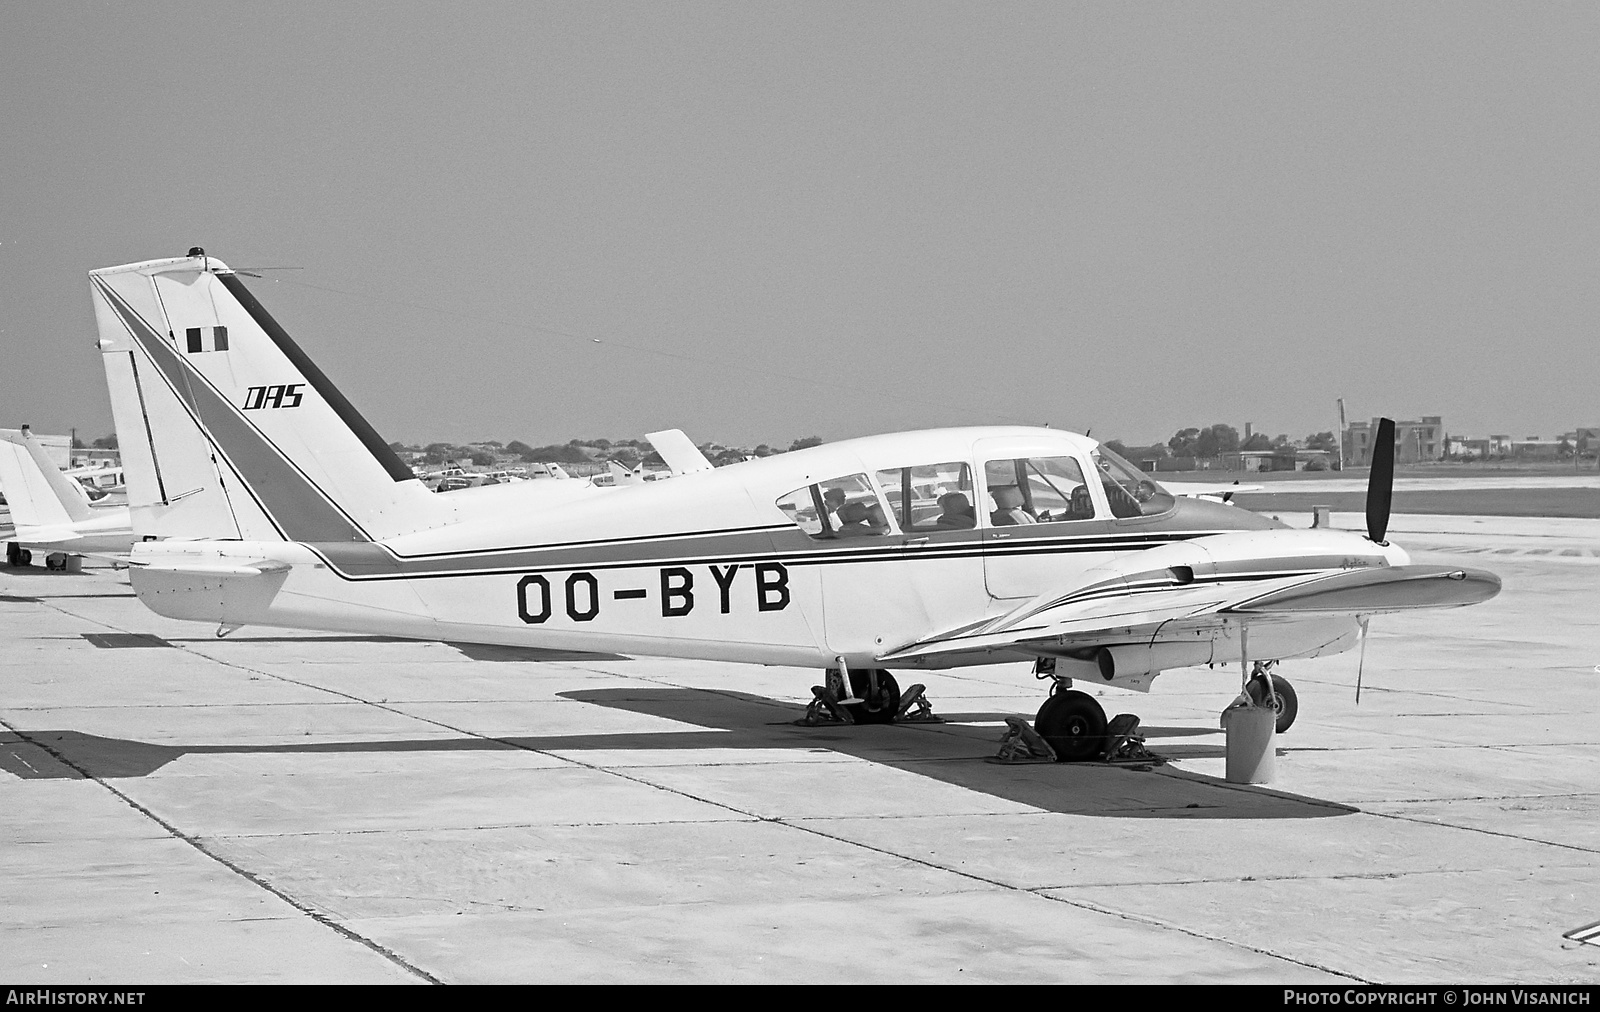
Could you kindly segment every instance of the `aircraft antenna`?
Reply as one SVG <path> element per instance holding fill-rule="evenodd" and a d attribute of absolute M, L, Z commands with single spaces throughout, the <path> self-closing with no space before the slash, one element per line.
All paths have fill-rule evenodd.
<path fill-rule="evenodd" d="M 302 266 L 249 266 L 251 267 L 234 268 L 232 273 L 253 277 L 260 278 L 261 274 L 253 272 L 270 271 L 304 270 Z"/>
<path fill-rule="evenodd" d="M 1364 658 L 1367 640 L 1370 616 L 1357 616 L 1360 629 L 1360 644 L 1358 656 L 1358 674 L 1355 699 L 1356 705 L 1359 705 L 1361 695 L 1362 681 L 1364 669 Z"/>

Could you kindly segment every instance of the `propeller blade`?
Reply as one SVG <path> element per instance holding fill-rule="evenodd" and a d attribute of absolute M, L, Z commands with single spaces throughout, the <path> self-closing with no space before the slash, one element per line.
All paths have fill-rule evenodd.
<path fill-rule="evenodd" d="M 1368 538 L 1383 545 L 1389 521 L 1393 488 L 1395 448 L 1394 443 L 1395 423 L 1391 418 L 1381 418 L 1375 435 L 1370 467 L 1366 509 Z"/>

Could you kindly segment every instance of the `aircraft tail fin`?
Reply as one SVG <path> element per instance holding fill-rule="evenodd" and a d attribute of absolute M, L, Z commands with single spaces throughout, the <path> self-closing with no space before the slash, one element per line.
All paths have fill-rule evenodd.
<path fill-rule="evenodd" d="M 30 452 L 21 433 L 16 430 L 0 430 L 0 490 L 5 496 L 13 524 L 16 528 L 59 527 L 68 525 L 75 519 L 55 492 L 43 471 Z"/>
<path fill-rule="evenodd" d="M 714 470 L 714 466 L 682 430 L 672 429 L 649 433 L 646 437 L 652 447 L 675 475 Z"/>
<path fill-rule="evenodd" d="M 143 536 L 172 534 L 314 542 L 370 541 L 450 524 L 457 518 L 447 498 L 433 495 L 263 307 L 231 268 L 197 249 L 189 256 L 96 270 L 90 276 L 99 333 L 137 531 Z"/>
<path fill-rule="evenodd" d="M 65 475 L 49 457 L 43 445 L 31 432 L 25 424 L 20 430 L 0 430 L 0 438 L 22 448 L 32 460 L 34 467 L 29 470 L 30 476 L 36 473 L 48 489 L 47 496 L 60 506 L 60 514 L 51 509 L 52 515 L 62 515 L 70 522 L 89 519 L 92 514 L 87 494 L 79 483 Z"/>

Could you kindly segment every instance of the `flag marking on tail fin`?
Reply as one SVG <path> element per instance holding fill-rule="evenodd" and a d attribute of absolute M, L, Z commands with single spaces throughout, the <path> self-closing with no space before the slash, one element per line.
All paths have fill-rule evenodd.
<path fill-rule="evenodd" d="M 210 442 L 229 462 L 236 475 L 251 477 L 242 484 L 285 539 L 302 542 L 367 542 L 373 539 L 283 453 L 242 415 L 202 374 L 190 367 L 183 357 L 109 286 L 95 279 L 99 291 Z"/>
<path fill-rule="evenodd" d="M 218 325 L 213 327 L 199 328 L 186 328 L 186 345 L 188 353 L 192 354 L 215 351 L 225 351 L 229 349 L 226 326 Z"/>

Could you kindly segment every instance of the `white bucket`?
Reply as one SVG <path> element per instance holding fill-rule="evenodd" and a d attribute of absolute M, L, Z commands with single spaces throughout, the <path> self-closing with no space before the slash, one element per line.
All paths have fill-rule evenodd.
<path fill-rule="evenodd" d="M 1271 783 L 1275 776 L 1275 726 L 1278 714 L 1270 706 L 1235 706 L 1223 711 L 1222 721 L 1226 734 L 1226 781 L 1232 783 Z"/>

